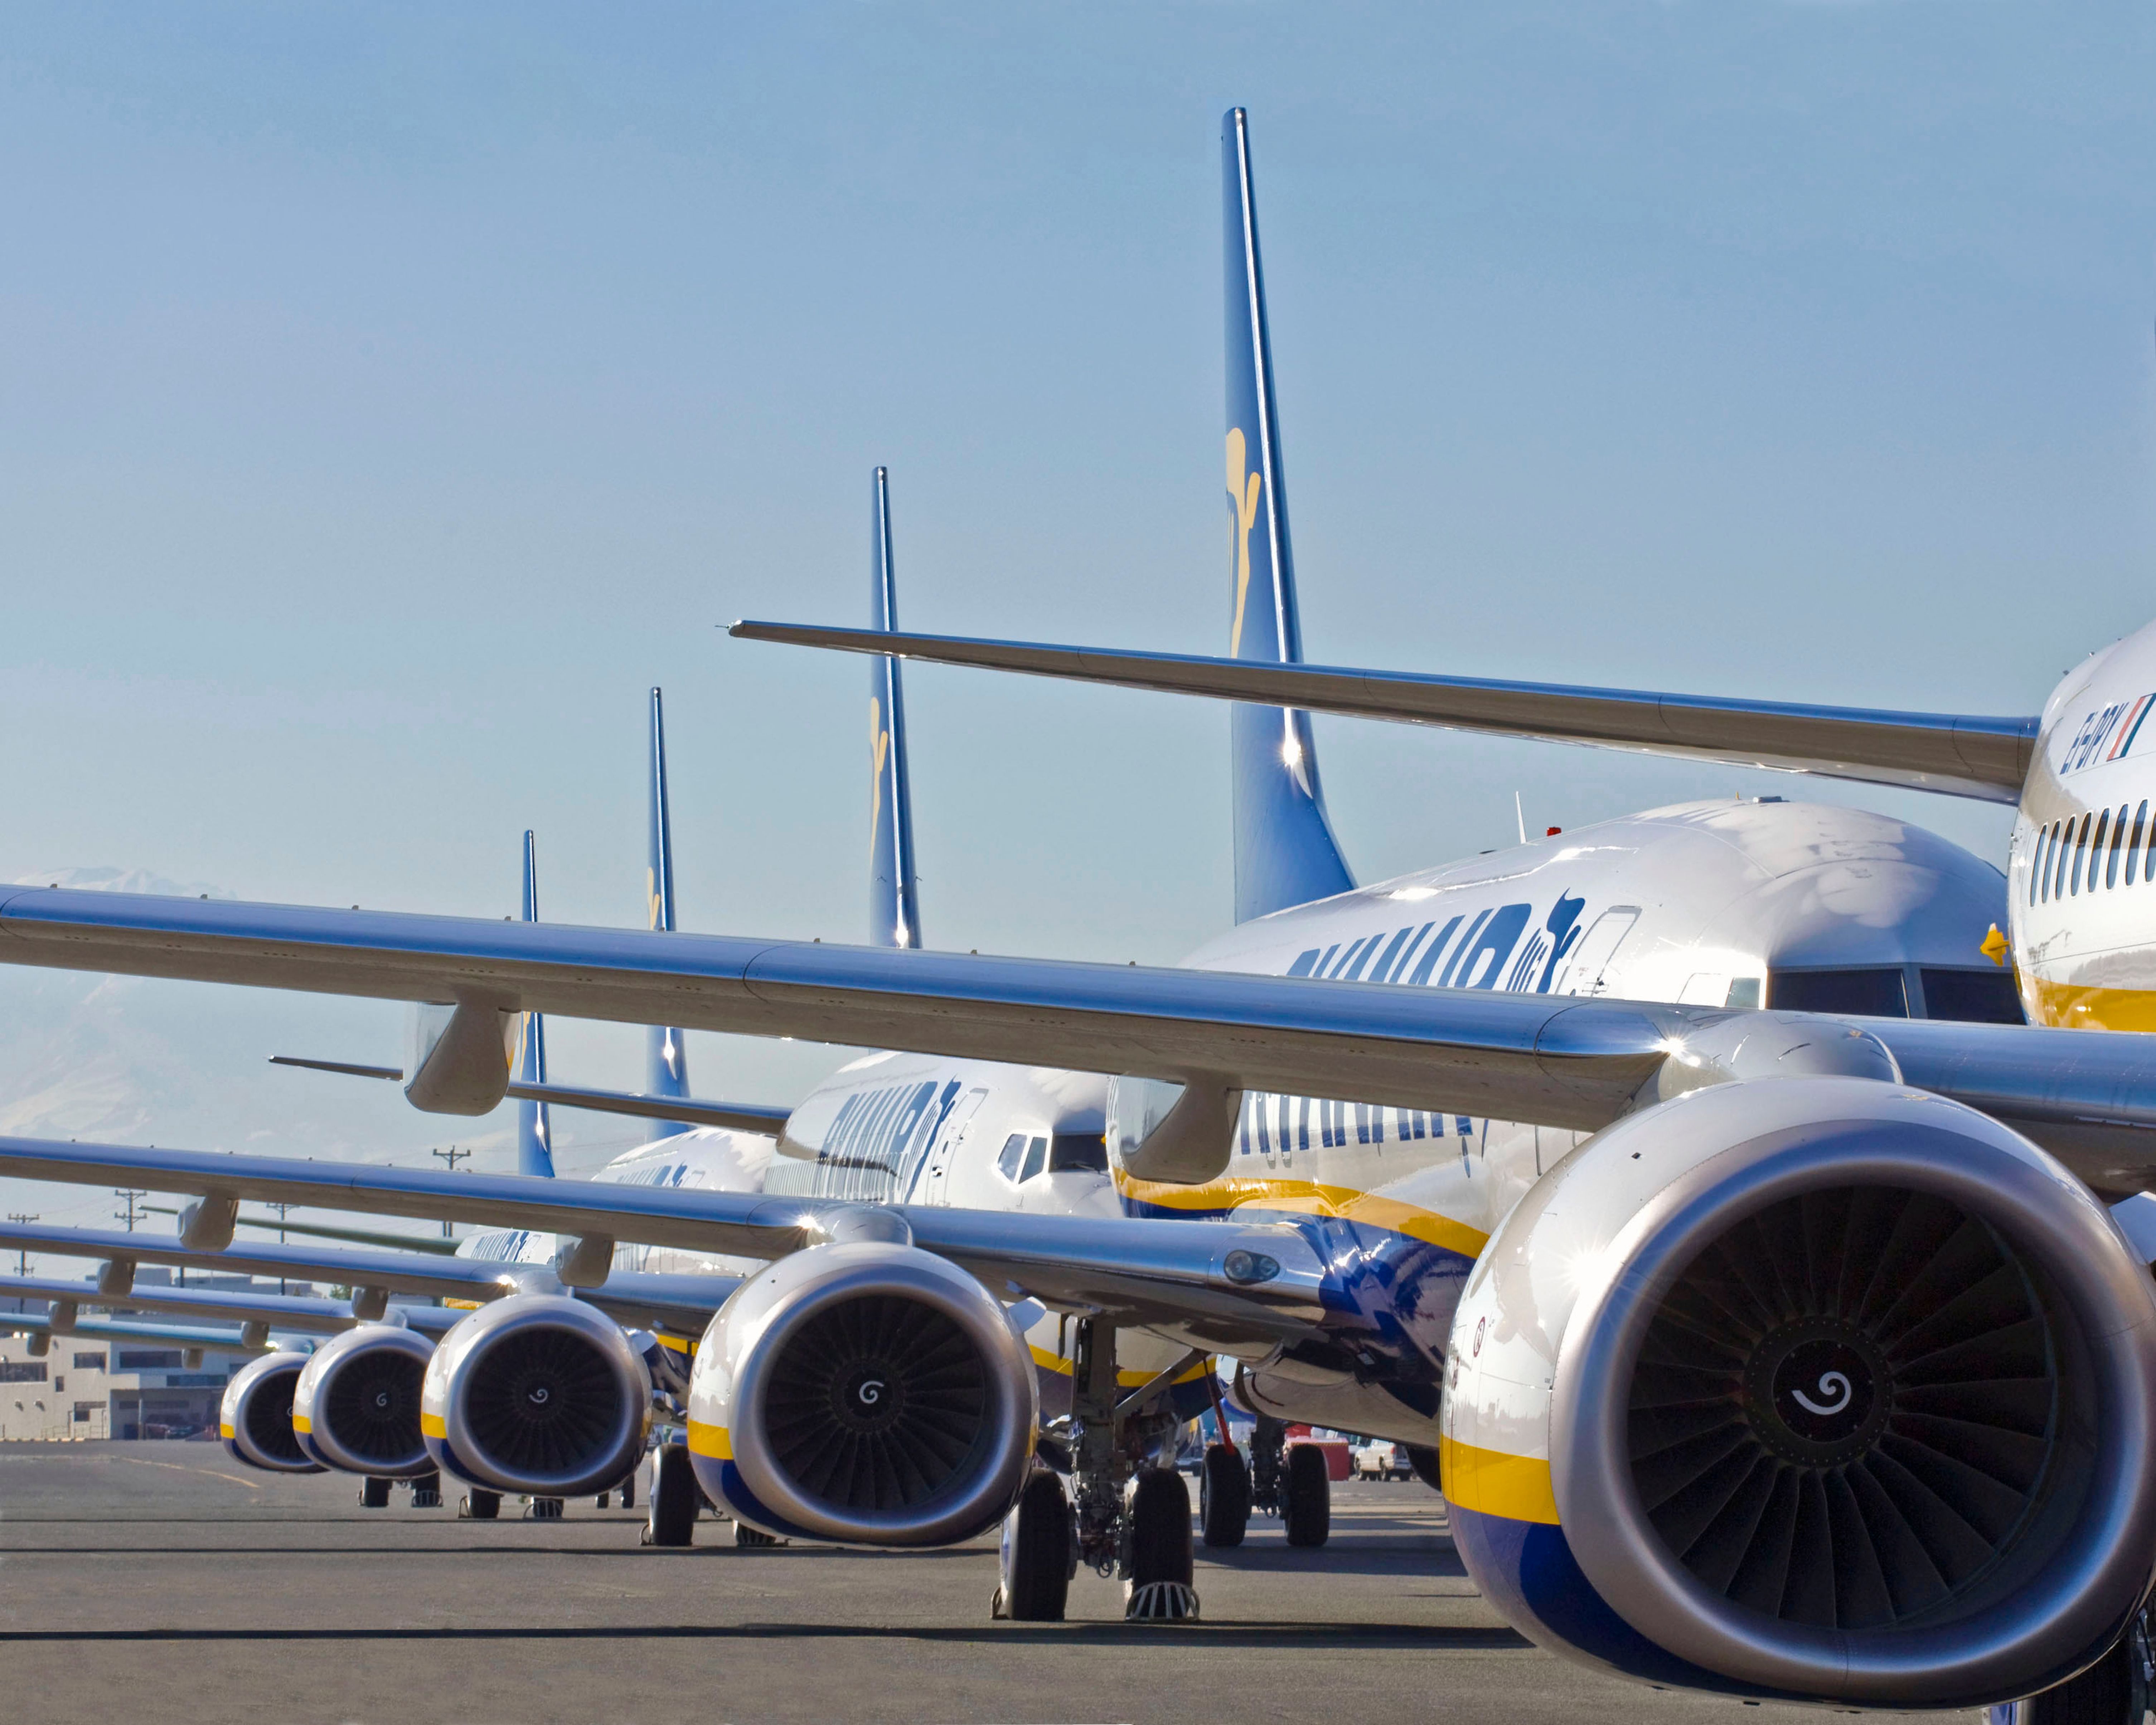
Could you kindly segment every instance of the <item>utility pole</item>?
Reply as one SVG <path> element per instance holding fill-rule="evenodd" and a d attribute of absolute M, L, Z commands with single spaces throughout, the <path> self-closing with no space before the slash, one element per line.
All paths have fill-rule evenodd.
<path fill-rule="evenodd" d="M 446 1149 L 437 1148 L 430 1151 L 430 1154 L 444 1161 L 449 1171 L 454 1173 L 459 1160 L 469 1158 L 473 1153 L 470 1149 L 460 1149 L 453 1145 Z M 453 1224 L 445 1219 L 442 1224 L 443 1238 L 454 1239 Z"/>
<path fill-rule="evenodd" d="M 114 1189 L 114 1195 L 123 1199 L 126 1208 L 121 1212 L 114 1213 L 115 1219 L 124 1220 L 128 1232 L 133 1233 L 139 1213 L 136 1201 L 148 1195 L 146 1189 Z"/>
<path fill-rule="evenodd" d="M 290 1209 L 293 1207 L 290 1202 L 269 1203 L 265 1207 L 275 1209 L 280 1218 L 279 1242 L 281 1245 L 286 1242 L 286 1234 L 282 1224 L 288 1217 Z M 279 1290 L 280 1296 L 287 1292 L 286 1279 L 280 1275 Z"/>
<path fill-rule="evenodd" d="M 25 1224 L 39 1219 L 39 1215 L 33 1214 L 9 1213 L 8 1219 L 11 1222 Z M 18 1276 L 27 1276 L 27 1249 L 18 1249 Z"/>

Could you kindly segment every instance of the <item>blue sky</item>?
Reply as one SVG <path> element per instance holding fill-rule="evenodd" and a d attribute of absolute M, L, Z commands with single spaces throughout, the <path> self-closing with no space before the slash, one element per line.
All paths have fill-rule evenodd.
<path fill-rule="evenodd" d="M 726 641 L 714 626 L 740 614 L 854 622 L 865 610 L 870 468 L 892 467 L 902 619 L 918 628 L 1217 651 L 1224 637 L 1218 121 L 1232 102 L 1251 109 L 1306 647 L 1314 660 L 1964 711 L 2032 711 L 2065 666 L 2155 613 L 2156 26 L 2145 6 L 1718 4 L 639 7 L 12 7 L 0 40 L 0 509 L 6 569 L 0 705 L 9 764 L 0 879 L 59 866 L 140 868 L 250 896 L 497 914 L 514 907 L 518 834 L 536 828 L 550 916 L 628 923 L 640 913 L 643 691 L 668 691 L 683 920 L 696 928 L 855 939 L 864 925 L 865 675 L 860 663 Z M 916 670 L 908 685 L 928 938 L 960 948 L 1170 961 L 1228 916 L 1224 715 L 1199 704 Z M 1535 826 L 1795 783 L 1616 756 L 1320 721 L 1335 825 L 1366 879 L 1508 842 L 1517 790 Z M 129 1137 L 411 1154 L 449 1136 L 389 1097 L 286 1103 L 256 1068 L 266 1040 L 393 1059 L 391 1009 L 137 984 L 126 1010 L 199 1076 L 150 1098 Z M 830 1061 L 824 1051 L 697 1040 L 700 1088 L 788 1100 Z M 1815 789 L 1889 809 L 1997 857 L 2004 815 L 1939 798 Z M 553 1043 L 564 1078 L 633 1082 L 634 1038 L 563 1026 Z"/>

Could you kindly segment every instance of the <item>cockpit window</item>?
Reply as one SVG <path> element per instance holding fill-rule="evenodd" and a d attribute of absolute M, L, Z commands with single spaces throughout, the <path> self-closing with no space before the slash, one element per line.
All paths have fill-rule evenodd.
<path fill-rule="evenodd" d="M 1910 1014 L 1904 973 L 1899 967 L 1841 969 L 1784 970 L 1769 972 L 1768 1005 L 1775 1009 L 1904 1018 Z"/>
<path fill-rule="evenodd" d="M 1974 969 L 1926 968 L 1920 972 L 1928 1016 L 1932 1019 L 1981 1023 L 2019 1024 L 2026 1022 L 2012 972 L 1997 968 Z"/>
<path fill-rule="evenodd" d="M 1019 1171 L 1027 1146 L 1027 1136 L 1022 1132 L 1009 1136 L 998 1158 L 997 1167 L 1004 1178 L 1016 1183 L 1020 1178 Z"/>
<path fill-rule="evenodd" d="M 1048 1138 L 1045 1136 L 1034 1136 L 1030 1140 L 1022 1173 L 1019 1177 L 1021 1183 L 1030 1179 L 1041 1172 L 1045 1163 L 1048 1147 Z"/>
<path fill-rule="evenodd" d="M 1108 1167 L 1104 1133 L 1082 1134 L 1060 1133 L 1053 1136 L 1047 1166 L 1049 1172 L 1086 1171 L 1106 1173 Z"/>

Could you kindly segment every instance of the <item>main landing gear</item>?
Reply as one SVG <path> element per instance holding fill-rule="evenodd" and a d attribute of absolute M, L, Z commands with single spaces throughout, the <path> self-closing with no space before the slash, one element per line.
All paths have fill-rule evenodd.
<path fill-rule="evenodd" d="M 651 1452 L 651 1482 L 648 1495 L 648 1517 L 641 1543 L 649 1546 L 676 1548 L 691 1545 L 701 1497 L 694 1473 L 689 1450 L 681 1444 L 662 1443 Z"/>
<path fill-rule="evenodd" d="M 1994 1706 L 1989 1710 L 1988 1725 L 2142 1725 L 2156 1702 L 2156 1654 L 2152 1654 L 2151 1612 L 2146 1609 L 2135 1618 L 2117 1646 L 2095 1665 L 2065 1683 L 2022 1701 Z"/>
<path fill-rule="evenodd" d="M 1252 1435 L 1250 1471 L 1253 1503 L 1259 1511 L 1280 1517 L 1289 1546 L 1308 1548 L 1322 1546 L 1330 1536 L 1330 1479 L 1323 1450 L 1313 1444 L 1286 1445 L 1284 1422 L 1261 1415 Z"/>
<path fill-rule="evenodd" d="M 1116 1368 L 1116 1329 L 1101 1319 L 1077 1323 L 1070 1430 L 1056 1434 L 1072 1455 L 1073 1506 L 1057 1473 L 1037 1467 L 1004 1524 L 999 1584 L 991 1607 L 993 1615 L 1028 1621 L 1061 1620 L 1070 1582 L 1080 1561 L 1125 1582 L 1126 1618 L 1134 1620 L 1189 1620 L 1199 1616 L 1188 1489 L 1172 1465 L 1178 1422 L 1159 1404 L 1175 1379 L 1204 1356 L 1195 1351 L 1127 1395 L 1120 1394 Z"/>

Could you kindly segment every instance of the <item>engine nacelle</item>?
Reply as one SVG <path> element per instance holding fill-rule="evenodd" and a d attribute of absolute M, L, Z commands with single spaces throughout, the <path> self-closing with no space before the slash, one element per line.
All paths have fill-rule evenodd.
<path fill-rule="evenodd" d="M 2156 1290 L 2104 1207 L 2050 1158 L 2008 1128 L 1958 1104 L 1874 1079 L 1803 1077 L 1719 1085 L 1631 1116 L 1580 1147 L 1521 1200 L 1481 1256 L 1457 1311 L 1447 1368 L 1441 1466 L 1457 1548 L 1486 1598 L 1543 1645 L 1649 1681 L 1753 1695 L 1928 1708 L 1986 1704 L 2048 1688 L 2103 1654 L 2147 1595 L 2156 1559 Z"/>
<path fill-rule="evenodd" d="M 694 1361 L 688 1431 L 694 1469 L 706 1495 L 750 1526 L 775 1535 L 870 1547 L 927 1547 L 963 1542 L 995 1525 L 1009 1510 L 1026 1478 L 1038 1430 L 1038 1389 L 1029 1352 L 996 1301 L 976 1279 L 946 1260 L 906 1245 L 869 1241 L 820 1245 L 791 1254 L 742 1286 L 713 1319 Z"/>
<path fill-rule="evenodd" d="M 296 1382 L 310 1357 L 296 1353 L 272 1352 L 246 1363 L 228 1381 L 220 1405 L 219 1435 L 226 1450 L 236 1460 L 262 1470 L 286 1473 L 311 1473 L 326 1471 L 305 1450 L 293 1427 L 292 1411 Z"/>
<path fill-rule="evenodd" d="M 420 1432 L 420 1386 L 434 1343 L 408 1328 L 387 1324 L 364 1324 L 332 1337 L 310 1357 L 295 1384 L 291 1425 L 302 1447 L 312 1459 L 331 1468 L 380 1478 L 409 1478 L 435 1471 Z"/>
<path fill-rule="evenodd" d="M 579 1300 L 551 1296 L 515 1296 L 486 1305 L 460 1322 L 442 1338 L 426 1368 L 419 1420 L 427 1450 L 442 1469 L 485 1490 L 558 1497 L 584 1496 L 611 1489 L 632 1471 L 644 1452 L 651 1423 L 652 1383 L 644 1360 L 617 1322 Z"/>

